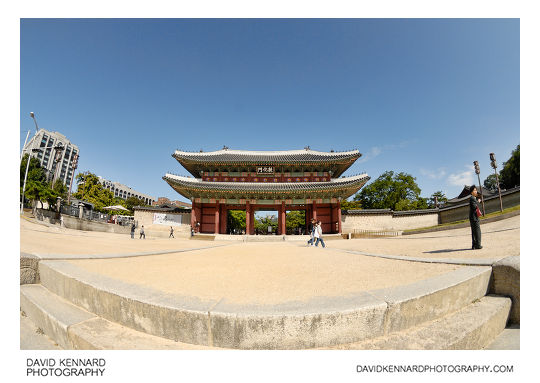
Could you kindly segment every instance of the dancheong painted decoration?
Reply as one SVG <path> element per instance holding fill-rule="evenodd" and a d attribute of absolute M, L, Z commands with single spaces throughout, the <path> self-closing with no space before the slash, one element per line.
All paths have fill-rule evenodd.
<path fill-rule="evenodd" d="M 195 230 L 204 233 L 218 233 L 225 234 L 227 230 L 227 210 L 244 210 L 246 214 L 246 234 L 254 234 L 254 211 L 259 210 L 274 210 L 278 212 L 278 234 L 285 234 L 285 215 L 287 211 L 298 210 L 305 210 L 306 225 L 313 218 L 322 222 L 323 233 L 341 233 L 341 201 L 356 193 L 370 178 L 366 173 L 347 177 L 341 175 L 361 156 L 358 150 L 342 152 L 320 152 L 309 149 L 282 151 L 251 151 L 233 150 L 226 148 L 211 152 L 195 152 L 175 151 L 173 156 L 193 177 L 181 176 L 167 173 L 163 178 L 178 193 L 192 201 L 191 223 Z"/>

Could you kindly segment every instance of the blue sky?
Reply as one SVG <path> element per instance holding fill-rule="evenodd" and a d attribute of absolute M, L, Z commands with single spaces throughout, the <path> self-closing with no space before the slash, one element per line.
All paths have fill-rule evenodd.
<path fill-rule="evenodd" d="M 171 156 L 175 149 L 192 151 L 221 149 L 274 150 L 300 149 L 307 145 L 318 151 L 359 149 L 363 155 L 346 174 L 367 173 L 374 179 L 387 170 L 413 174 L 425 198 L 440 189 L 450 198 L 457 196 L 464 183 L 477 183 L 471 162 L 479 159 L 483 178 L 490 174 L 489 153 L 494 151 L 501 165 L 520 142 L 520 29 L 519 19 L 217 19 L 160 20 L 21 19 L 20 149 L 28 130 L 35 131 L 29 112 L 35 112 L 39 127 L 63 133 L 80 148 L 79 172 L 88 170 L 152 196 L 184 200 L 160 178 L 167 172 L 188 174 Z"/>

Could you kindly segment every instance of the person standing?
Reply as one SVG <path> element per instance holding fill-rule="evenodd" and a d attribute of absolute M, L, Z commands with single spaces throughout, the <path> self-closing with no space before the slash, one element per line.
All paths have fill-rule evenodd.
<path fill-rule="evenodd" d="M 141 228 L 140 233 L 140 237 L 139 239 L 143 238 L 145 239 L 144 225 L 142 225 Z"/>
<path fill-rule="evenodd" d="M 477 197 L 478 193 L 476 188 L 473 184 L 470 188 L 469 207 L 469 219 L 471 228 L 472 240 L 472 249 L 482 249 L 481 242 L 481 234 L 479 218 L 481 214 L 478 203 Z"/>
<path fill-rule="evenodd" d="M 173 236 L 174 230 L 172 226 L 170 228 L 170 233 L 169 238 L 172 238 L 170 237 L 174 238 L 174 234 Z"/>
<path fill-rule="evenodd" d="M 318 243 L 320 242 L 322 243 L 322 247 L 325 248 L 325 244 L 323 239 L 322 236 L 322 225 L 320 221 L 318 221 L 315 227 L 315 235 L 316 239 L 315 246 L 318 247 Z"/>
<path fill-rule="evenodd" d="M 308 247 L 309 245 L 313 246 L 315 238 L 314 239 L 315 225 L 315 221 L 316 220 L 312 219 L 309 226 L 310 239 L 307 242 Z"/>
<path fill-rule="evenodd" d="M 133 222 L 131 225 L 130 231 L 131 235 L 131 239 L 134 239 L 135 228 L 135 224 Z"/>

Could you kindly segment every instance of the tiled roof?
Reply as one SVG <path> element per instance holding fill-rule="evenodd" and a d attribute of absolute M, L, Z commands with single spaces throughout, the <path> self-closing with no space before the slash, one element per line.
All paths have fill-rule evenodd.
<path fill-rule="evenodd" d="M 163 178 L 174 189 L 181 194 L 188 198 L 199 195 L 202 193 L 221 194 L 250 194 L 248 195 L 280 194 L 309 193 L 316 195 L 319 193 L 332 193 L 345 198 L 353 194 L 365 184 L 371 178 L 366 174 L 359 175 L 348 177 L 336 178 L 326 182 L 291 182 L 286 183 L 278 182 L 274 183 L 252 182 L 213 182 L 203 181 L 198 178 L 193 178 L 170 174 L 166 174 Z"/>
<path fill-rule="evenodd" d="M 210 152 L 195 152 L 175 151 L 172 156 L 180 162 L 190 173 L 196 177 L 200 176 L 200 171 L 205 171 L 211 167 L 270 165 L 280 166 L 281 165 L 297 165 L 325 167 L 328 170 L 333 169 L 335 177 L 339 176 L 362 155 L 356 150 L 341 152 L 322 152 L 309 149 L 282 151 L 253 151 L 222 149 L 222 150 Z"/>
<path fill-rule="evenodd" d="M 309 149 L 282 151 L 250 151 L 240 150 L 222 149 L 222 150 L 210 152 L 195 152 L 175 151 L 173 157 L 180 161 L 184 160 L 200 162 L 210 162 L 251 163 L 272 164 L 296 162 L 316 162 L 349 159 L 358 159 L 361 155 L 358 150 L 342 152 L 322 152 Z"/>

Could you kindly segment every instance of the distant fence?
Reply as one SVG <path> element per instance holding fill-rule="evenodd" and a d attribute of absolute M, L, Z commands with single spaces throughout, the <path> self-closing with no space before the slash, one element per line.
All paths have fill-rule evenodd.
<path fill-rule="evenodd" d="M 402 231 L 375 230 L 371 230 L 353 229 L 353 231 L 349 234 L 351 234 L 351 238 L 372 238 L 387 237 L 391 237 L 398 236 L 402 234 Z"/>

